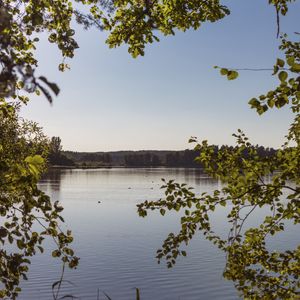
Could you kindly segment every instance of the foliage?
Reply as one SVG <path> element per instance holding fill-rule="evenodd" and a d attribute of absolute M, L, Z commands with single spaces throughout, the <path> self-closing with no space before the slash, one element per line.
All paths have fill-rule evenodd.
<path fill-rule="evenodd" d="M 26 278 L 30 256 L 34 255 L 38 249 L 43 253 L 42 242 L 46 236 L 52 237 L 58 248 L 52 252 L 52 256 L 59 257 L 72 268 L 77 265 L 78 259 L 68 245 L 73 239 L 70 231 L 62 232 L 58 224 L 64 220 L 61 216 L 62 207 L 56 202 L 52 203 L 47 195 L 38 189 L 37 184 L 41 174 L 45 169 L 45 162 L 48 155 L 48 142 L 37 125 L 31 122 L 20 122 L 16 110 L 16 105 L 29 102 L 28 93 L 44 94 L 49 102 L 53 102 L 51 92 L 56 95 L 60 92 L 58 86 L 50 81 L 45 77 L 35 75 L 38 62 L 34 55 L 41 32 L 46 32 L 49 42 L 57 45 L 61 52 L 64 59 L 73 57 L 74 51 L 78 46 L 73 37 L 75 32 L 71 27 L 71 22 L 76 13 L 73 7 L 73 1 L 63 0 L 56 1 L 16 0 L 0 0 L 0 136 L 0 212 L 3 224 L 0 228 L 0 240 L 3 246 L 0 251 L 0 277 L 3 284 L 0 294 L 0 298 L 8 297 L 15 299 L 20 290 L 18 286 L 21 278 Z M 63 61 L 58 67 L 61 72 L 69 67 Z M 33 227 L 36 222 L 42 227 L 42 232 L 34 231 Z M 13 244 L 15 250 L 10 251 L 6 250 L 9 244 Z M 91 4 L 100 1 L 87 1 Z M 77 1 L 86 4 L 85 0 Z"/>
<path fill-rule="evenodd" d="M 152 0 L 138 1 L 119 0 L 115 1 L 116 11 L 113 17 L 107 23 L 106 29 L 110 29 L 110 35 L 107 41 L 110 47 L 115 47 L 120 45 L 124 42 L 130 46 L 128 50 L 135 58 L 139 55 L 144 55 L 145 44 L 154 42 L 154 40 L 159 41 L 158 36 L 153 33 L 155 29 L 165 35 L 174 35 L 176 29 L 184 31 L 190 28 L 197 29 L 206 21 L 213 22 L 217 21 L 229 14 L 229 9 L 225 6 L 220 4 L 219 0 L 212 0 L 204 1 L 200 0 L 194 1 L 150 1 Z"/>
<path fill-rule="evenodd" d="M 129 166 L 136 167 L 145 166 L 147 167 L 152 166 L 150 167 L 160 166 L 163 164 L 162 163 L 157 155 L 148 153 L 147 151 L 145 154 L 137 154 L 125 155 L 124 159 L 125 163 L 125 166 Z"/>
<path fill-rule="evenodd" d="M 61 141 L 60 137 L 52 137 L 50 142 L 49 149 L 48 161 L 50 165 L 72 166 L 76 165 L 75 164 L 74 161 L 73 161 L 67 157 L 62 153 L 62 148 Z"/>
<path fill-rule="evenodd" d="M 57 243 L 58 249 L 53 252 L 53 256 L 59 256 L 73 268 L 79 261 L 68 246 L 72 239 L 70 232 L 62 233 L 58 226 L 61 208 L 56 201 L 53 205 L 49 198 L 37 188 L 37 182 L 43 169 L 47 150 L 40 129 L 33 123 L 20 123 L 14 107 L 8 102 L 14 100 L 25 104 L 29 99 L 27 93 L 43 94 L 52 103 L 52 93 L 59 94 L 59 87 L 44 77 L 35 75 L 38 62 L 34 54 L 41 32 L 45 32 L 49 42 L 57 45 L 61 52 L 63 59 L 58 67 L 61 72 L 70 67 L 65 62 L 65 58 L 72 58 L 78 45 L 74 38 L 75 32 L 71 25 L 73 19 L 87 28 L 91 26 L 110 31 L 107 42 L 110 47 L 116 47 L 124 43 L 128 44 L 128 51 L 134 57 L 144 54 L 146 44 L 159 40 L 158 35 L 173 35 L 178 30 L 198 29 L 203 22 L 215 22 L 230 14 L 230 9 L 218 0 L 162 0 L 110 0 L 56 0 L 0 0 L 0 118 L 1 122 L 0 157 L 0 215 L 7 220 L 0 228 L 0 239 L 2 244 L 15 243 L 20 251 L 12 254 L 2 248 L 0 262 L 1 280 L 5 286 L 0 295 L 15 298 L 19 290 L 18 285 L 21 276 L 26 276 L 29 260 L 41 243 L 44 236 L 52 236 Z M 299 43 L 290 41 L 283 35 L 281 50 L 285 51 L 285 59 L 278 59 L 274 68 L 274 75 L 278 76 L 280 83 L 277 88 L 259 97 L 250 100 L 250 105 L 261 115 L 270 108 L 290 105 L 295 116 L 283 148 L 271 157 L 261 157 L 241 131 L 236 135 L 238 147 L 225 149 L 216 153 L 206 141 L 197 145 L 195 150 L 200 150 L 199 161 L 205 165 L 209 174 L 227 183 L 222 190 L 217 190 L 211 195 L 204 194 L 197 197 L 188 187 L 172 182 L 166 183 L 166 199 L 154 202 L 146 202 L 138 207 L 142 216 L 147 215 L 147 209 L 159 209 L 163 215 L 166 209 L 187 209 L 182 220 L 182 229 L 179 235 L 171 234 L 164 243 L 163 248 L 157 255 L 159 259 L 166 257 L 169 267 L 173 265 L 177 256 L 186 252 L 180 252 L 179 247 L 182 242 L 188 242 L 199 228 L 228 255 L 224 276 L 234 281 L 238 289 L 247 297 L 257 299 L 293 298 L 299 291 L 299 249 L 278 253 L 268 251 L 265 243 L 267 234 L 275 234 L 283 230 L 285 219 L 299 223 L 299 130 L 300 124 L 299 109 L 300 73 Z M 228 217 L 232 227 L 229 238 L 225 240 L 213 233 L 210 224 L 210 213 L 218 206 L 230 206 L 231 212 Z M 269 206 L 272 212 L 259 227 L 241 231 L 249 215 L 261 206 Z M 295 0 L 268 0 L 277 11 L 277 26 L 279 31 L 279 17 L 287 13 L 289 4 Z M 237 70 L 221 68 L 221 74 L 232 80 L 238 77 Z M 46 228 L 40 233 L 30 231 L 36 221 Z M 269 183 L 264 178 L 266 174 L 274 175 Z M 245 149 L 250 155 L 245 159 L 242 154 Z M 76 8 L 84 4 L 83 12 Z M 239 213 L 248 209 L 246 216 Z"/>
<path fill-rule="evenodd" d="M 65 156 L 72 161 L 78 167 L 93 167 L 116 166 L 139 167 L 156 167 L 160 166 L 180 168 L 184 167 L 189 168 L 200 168 L 204 167 L 200 163 L 195 161 L 195 159 L 198 155 L 198 151 L 187 149 L 181 151 L 159 150 L 122 151 L 102 152 L 82 152 L 62 151 L 62 156 Z M 259 156 L 266 156 L 274 154 L 276 150 L 272 148 L 266 148 L 256 145 L 255 147 L 257 150 Z M 220 146 L 214 145 L 214 151 L 222 151 L 224 148 L 233 147 L 224 145 Z M 246 151 L 242 154 L 247 157 Z M 51 159 L 49 158 L 50 164 L 53 164 Z"/>
<path fill-rule="evenodd" d="M 215 22 L 230 14 L 230 9 L 219 0 L 176 1 L 170 0 L 159 1 L 147 0 L 142 1 L 138 0 L 129 1 L 125 0 L 59 0 L 55 1 L 45 0 L 41 1 L 33 0 L 26 1 L 22 0 L 0 0 L 0 17 L 1 21 L 0 28 L 0 98 L 12 97 L 26 103 L 29 99 L 23 91 L 40 94 L 42 92 L 52 103 L 52 91 L 56 96 L 59 92 L 59 88 L 55 83 L 51 82 L 44 76 L 37 77 L 35 73 L 38 63 L 35 53 L 41 32 L 45 32 L 49 42 L 57 45 L 62 55 L 63 59 L 58 67 L 60 71 L 68 70 L 69 66 L 64 59 L 73 57 L 75 50 L 79 47 L 74 37 L 75 33 L 72 24 L 73 19 L 86 28 L 93 26 L 109 31 L 107 42 L 110 47 L 115 47 L 125 43 L 129 46 L 128 50 L 134 57 L 144 54 L 145 45 L 154 41 L 159 41 L 158 34 L 154 34 L 155 31 L 164 35 L 174 35 L 177 30 L 185 31 L 191 28 L 198 29 L 205 22 Z M 279 21 L 279 15 L 285 15 L 288 10 L 287 4 L 296 0 L 269 0 L 269 3 L 275 6 Z M 233 71 L 233 80 L 237 73 Z"/>
<path fill-rule="evenodd" d="M 154 0 L 113 0 L 115 7 L 114 15 L 107 17 L 100 13 L 94 15 L 103 22 L 104 28 L 110 32 L 107 42 L 110 47 L 117 47 L 124 43 L 128 44 L 128 52 L 134 57 L 144 54 L 145 45 L 159 40 L 159 34 L 168 35 L 175 35 L 176 30 L 185 31 L 191 28 L 195 30 L 199 28 L 202 23 L 219 21 L 230 14 L 230 9 L 219 0 L 181 0 L 177 1 L 171 0 L 158 1 Z M 296 1 L 294 0 L 269 0 L 269 3 L 275 7 L 277 14 L 277 24 L 279 30 L 279 16 L 287 14 L 288 8 L 288 3 Z"/>
<path fill-rule="evenodd" d="M 15 299 L 20 290 L 18 286 L 21 278 L 27 279 L 26 275 L 31 258 L 37 251 L 44 252 L 42 244 L 45 237 L 51 237 L 55 242 L 57 249 L 52 252 L 53 257 L 59 257 L 72 268 L 78 264 L 78 258 L 73 255 L 73 250 L 68 245 L 73 239 L 70 231 L 64 232 L 60 229 L 59 224 L 63 219 L 61 215 L 62 207 L 56 202 L 52 203 L 49 197 L 37 188 L 37 183 L 45 167 L 45 159 L 48 153 L 48 140 L 42 133 L 40 127 L 35 123 L 20 120 L 17 115 L 17 108 L 6 103 L 6 108 L 10 113 L 5 115 L 0 111 L 0 201 L 0 214 L 3 221 L 0 227 L 0 241 L 3 246 L 11 243 L 10 251 L 1 246 L 0 253 L 0 279 L 3 285 L 0 291 L 0 298 L 6 298 Z M 41 227 L 41 232 L 36 231 L 36 223 Z"/>
<path fill-rule="evenodd" d="M 46 84 L 56 95 L 60 91 L 55 84 L 51 83 L 43 76 L 36 78 L 34 74 L 38 62 L 34 56 L 33 52 L 39 39 L 35 34 L 44 30 L 49 30 L 49 40 L 57 43 L 64 54 L 69 57 L 73 55 L 73 51 L 77 46 L 71 36 L 73 35 L 69 28 L 70 14 L 66 1 L 10 1 L 0 0 L 0 16 L 1 20 L 0 31 L 0 43 L 1 49 L 0 54 L 1 72 L 0 76 L 1 80 L 0 93 L 0 97 L 18 97 L 19 101 L 26 102 L 29 100 L 27 96 L 18 92 L 22 89 L 28 92 L 35 92 L 40 93 L 40 89 L 45 94 L 49 101 L 52 101 L 52 97 L 43 84 Z"/>
<path fill-rule="evenodd" d="M 53 137 L 51 138 L 50 147 L 50 152 L 55 153 L 53 154 L 58 154 L 62 151 L 61 138 L 59 137 Z"/>
<path fill-rule="evenodd" d="M 58 96 L 59 88 L 55 83 L 51 82 L 44 76 L 36 76 L 35 73 L 38 66 L 38 62 L 35 56 L 35 51 L 39 42 L 41 33 L 45 32 L 49 42 L 58 46 L 63 58 L 62 62 L 58 65 L 58 69 L 62 71 L 69 69 L 69 65 L 65 62 L 65 58 L 72 58 L 76 49 L 79 47 L 74 38 L 75 31 L 72 27 L 71 22 L 75 19 L 86 27 L 98 24 L 97 20 L 88 15 L 81 13 L 73 7 L 75 3 L 91 7 L 90 10 L 96 18 L 100 7 L 109 10 L 112 2 L 101 0 L 59 0 L 55 1 L 47 0 L 40 1 L 36 0 L 0 0 L 0 67 L 0 98 L 5 98 L 10 97 L 24 103 L 29 101 L 28 95 L 24 91 L 28 93 L 44 94 L 51 104 L 53 100 L 52 93 Z M 103 28 L 99 23 L 98 28 Z"/>
<path fill-rule="evenodd" d="M 199 156 L 195 159 L 204 165 L 207 173 L 213 177 L 219 179 L 224 183 L 224 187 L 210 194 L 204 193 L 198 196 L 186 185 L 170 181 L 165 183 L 164 187 L 166 197 L 157 201 L 146 201 L 138 206 L 139 215 L 145 217 L 148 210 L 158 209 L 163 216 L 167 210 L 176 210 L 185 209 L 185 214 L 181 219 L 181 229 L 178 234 L 170 233 L 164 242 L 161 249 L 157 251 L 157 260 L 166 259 L 168 267 L 173 267 L 179 254 L 185 256 L 187 252 L 179 250 L 182 243 L 188 244 L 198 230 L 202 231 L 205 237 L 226 253 L 226 265 L 223 276 L 234 282 L 236 287 L 246 299 L 294 299 L 300 295 L 300 245 L 295 249 L 278 252 L 269 249 L 267 239 L 269 235 L 275 235 L 285 230 L 286 222 L 300 223 L 300 88 L 300 46 L 299 42 L 289 42 L 284 35 L 281 48 L 285 53 L 285 59 L 278 59 L 274 67 L 274 74 L 279 80 L 279 86 L 260 97 L 251 99 L 248 103 L 261 114 L 273 107 L 279 108 L 289 104 L 294 115 L 294 121 L 290 128 L 283 146 L 272 155 L 262 156 L 258 154 L 257 148 L 253 147 L 244 133 L 240 129 L 236 135 L 237 145 L 233 148 L 225 148 L 221 151 L 216 152 L 213 146 L 206 141 L 196 144 L 195 149 L 199 151 Z M 227 218 L 231 228 L 227 239 L 213 231 L 211 223 L 211 217 L 216 209 L 222 207 L 227 207 L 230 211 Z M 259 226 L 245 229 L 247 219 L 262 207 L 267 207 L 270 212 Z M 221 70 L 221 75 L 227 75 L 230 70 L 226 72 Z M 190 142 L 198 142 L 193 137 Z M 242 155 L 246 151 L 248 156 Z M 288 68 L 283 69 L 287 64 Z M 271 174 L 271 179 L 267 179 Z"/>

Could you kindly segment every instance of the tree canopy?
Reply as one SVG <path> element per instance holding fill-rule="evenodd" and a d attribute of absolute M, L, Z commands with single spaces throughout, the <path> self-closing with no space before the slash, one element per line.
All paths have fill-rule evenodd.
<path fill-rule="evenodd" d="M 63 232 L 59 224 L 63 219 L 60 214 L 63 209 L 57 201 L 53 203 L 48 196 L 36 187 L 41 173 L 45 170 L 49 144 L 41 129 L 36 123 L 21 120 L 17 114 L 17 107 L 10 106 L 10 112 L 7 116 L 0 110 L 0 213 L 2 221 L 0 228 L 0 241 L 2 245 L 0 252 L 0 279 L 4 286 L 0 291 L 0 298 L 6 298 L 15 299 L 20 290 L 19 285 L 21 278 L 27 279 L 26 275 L 30 261 L 30 257 L 39 252 L 44 252 L 42 244 L 45 237 L 52 237 L 57 248 L 51 253 L 55 257 L 61 257 L 64 263 L 68 263 L 70 267 L 76 267 L 78 259 L 67 245 L 73 241 L 70 231 Z M 5 250 L 9 244 L 13 244 L 12 250 Z M 35 223 L 42 229 L 39 233 L 36 229 Z"/>
<path fill-rule="evenodd" d="M 269 109 L 282 107 L 288 104 L 294 115 L 294 120 L 288 132 L 281 148 L 271 156 L 261 157 L 245 135 L 240 129 L 235 135 L 237 143 L 235 148 L 224 149 L 216 153 L 213 145 L 209 145 L 207 141 L 199 143 L 194 137 L 189 141 L 196 143 L 195 150 L 199 150 L 199 156 L 195 159 L 203 164 L 207 173 L 213 177 L 221 180 L 225 186 L 221 189 L 216 190 L 211 194 L 203 193 L 197 196 L 191 188 L 173 181 L 165 182 L 164 188 L 166 197 L 157 201 L 147 201 L 137 206 L 139 214 L 144 217 L 148 211 L 158 209 L 163 216 L 167 210 L 186 210 L 180 220 L 181 228 L 178 234 L 170 233 L 164 242 L 161 249 L 157 251 L 157 258 L 159 262 L 164 258 L 170 268 L 176 263 L 176 258 L 180 255 L 186 256 L 186 252 L 179 249 L 182 243 L 188 244 L 199 229 L 206 238 L 218 246 L 226 255 L 226 264 L 223 276 L 227 279 L 232 280 L 242 296 L 248 299 L 297 299 L 300 294 L 300 245 L 293 250 L 277 251 L 270 249 L 267 241 L 269 235 L 273 236 L 285 230 L 286 222 L 291 222 L 296 225 L 300 223 L 300 79 L 300 42 L 287 40 L 287 35 L 283 35 L 280 49 L 283 53 L 283 57 L 277 59 L 273 69 L 273 76 L 277 77 L 279 82 L 276 88 L 249 101 L 250 106 L 255 109 L 260 116 Z M 213 216 L 213 212 L 220 207 L 228 207 L 230 211 L 227 218 L 231 227 L 227 238 L 222 238 L 220 233 L 214 232 L 210 221 Z M 265 217 L 262 223 L 255 227 L 247 227 L 247 219 L 262 207 L 267 207 L 270 212 Z M 219 72 L 230 80 L 235 79 L 238 75 L 237 70 L 221 68 Z M 244 151 L 248 153 L 247 157 L 242 156 Z"/>
<path fill-rule="evenodd" d="M 1 124 L 0 155 L 0 212 L 5 221 L 0 228 L 0 240 L 2 244 L 15 243 L 20 251 L 11 253 L 1 248 L 0 270 L 1 280 L 4 285 L 0 295 L 15 298 L 20 290 L 18 286 L 21 276 L 26 277 L 28 259 L 40 245 L 44 236 L 53 236 L 58 248 L 52 254 L 59 257 L 71 267 L 77 266 L 78 259 L 68 245 L 72 240 L 71 233 L 60 231 L 59 221 L 63 221 L 59 213 L 62 209 L 57 202 L 53 203 L 37 186 L 38 179 L 44 168 L 48 143 L 35 123 L 23 123 L 18 119 L 16 104 L 29 102 L 30 93 L 44 94 L 50 103 L 59 92 L 59 87 L 45 76 L 36 76 L 37 61 L 35 51 L 41 31 L 46 34 L 50 43 L 56 44 L 63 57 L 58 67 L 61 72 L 70 67 L 65 62 L 65 58 L 72 58 L 78 45 L 74 38 L 73 19 L 86 28 L 93 26 L 109 32 L 107 43 L 111 48 L 127 43 L 129 53 L 134 57 L 144 55 L 146 45 L 159 40 L 161 35 L 173 35 L 179 30 L 197 29 L 205 22 L 215 22 L 229 15 L 231 10 L 219 0 L 160 0 L 116 0 L 112 1 L 98 0 L 25 0 L 0 0 L 0 120 Z M 289 40 L 283 33 L 281 48 L 283 56 L 274 63 L 273 73 L 278 79 L 278 87 L 248 102 L 260 115 L 272 108 L 288 105 L 295 116 L 282 147 L 271 157 L 261 157 L 241 130 L 236 134 L 237 146 L 216 153 L 206 140 L 200 143 L 193 139 L 200 154 L 197 159 L 205 166 L 208 173 L 224 182 L 224 188 L 211 194 L 195 195 L 190 188 L 172 181 L 164 183 L 166 199 L 139 204 L 138 210 L 141 216 L 146 216 L 148 209 L 159 209 L 163 216 L 167 210 L 185 210 L 185 214 L 181 219 L 181 231 L 177 234 L 170 234 L 157 254 L 158 259 L 166 258 L 169 267 L 173 266 L 178 255 L 187 255 L 179 249 L 182 242 L 188 243 L 197 230 L 201 230 L 205 236 L 226 253 L 227 261 L 224 276 L 234 281 L 237 288 L 245 298 L 258 299 L 295 298 L 299 296 L 300 248 L 275 253 L 267 248 L 266 237 L 284 230 L 286 219 L 299 224 L 300 142 L 300 42 Z M 232 226 L 227 240 L 211 230 L 210 216 L 217 206 L 230 206 L 228 221 Z M 248 217 L 262 206 L 270 207 L 270 215 L 256 228 L 243 229 Z M 269 4 L 276 10 L 278 34 L 280 31 L 280 17 L 288 13 L 289 4 L 296 0 L 269 0 Z M 220 68 L 220 73 L 233 81 L 238 75 L 238 71 L 230 68 Z M 41 232 L 32 231 L 33 222 L 38 222 L 43 228 Z M 271 180 L 267 181 L 264 176 L 272 174 Z M 246 150 L 249 155 L 245 158 L 243 154 Z"/>

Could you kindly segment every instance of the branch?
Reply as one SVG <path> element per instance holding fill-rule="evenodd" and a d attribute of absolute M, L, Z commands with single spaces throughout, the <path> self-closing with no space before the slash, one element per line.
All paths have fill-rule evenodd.
<path fill-rule="evenodd" d="M 64 261 L 62 268 L 61 276 L 59 281 L 55 283 L 58 283 L 58 287 L 56 293 L 54 292 L 54 288 L 55 282 L 52 286 L 53 299 L 56 300 L 58 299 L 59 294 L 61 287 L 62 282 L 63 280 L 65 268 L 65 263 Z"/>
<path fill-rule="evenodd" d="M 228 68 L 228 69 L 236 71 L 274 71 L 274 69 L 272 68 Z M 289 70 L 288 68 L 280 68 L 280 70 L 290 71 Z"/>
<path fill-rule="evenodd" d="M 279 37 L 280 31 L 280 18 L 279 9 L 277 5 L 276 6 L 276 15 L 277 29 L 277 38 Z"/>
<path fill-rule="evenodd" d="M 246 220 L 250 215 L 256 208 L 259 205 L 257 204 L 255 205 L 254 205 L 252 209 L 248 212 L 240 225 L 239 230 L 233 239 L 231 244 L 235 241 L 238 235 L 240 235 L 240 233 L 244 224 Z"/>

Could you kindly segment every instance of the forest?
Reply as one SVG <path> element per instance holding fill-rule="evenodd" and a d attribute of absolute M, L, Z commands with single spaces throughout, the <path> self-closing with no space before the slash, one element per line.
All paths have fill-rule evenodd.
<path fill-rule="evenodd" d="M 125 47 L 132 58 L 139 58 L 154 50 L 148 44 L 155 45 L 166 37 L 190 30 L 199 30 L 214 23 L 219 23 L 226 29 L 222 19 L 231 18 L 230 2 L 218 0 L 175 1 L 171 0 L 156 1 L 124 0 L 111 1 L 97 0 L 0 0 L 0 240 L 0 298 L 13 300 L 22 295 L 22 282 L 27 279 L 33 258 L 43 253 L 58 259 L 62 266 L 62 275 L 58 281 L 48 284 L 58 291 L 53 293 L 53 299 L 75 298 L 71 295 L 58 296 L 65 269 L 75 269 L 79 264 L 73 233 L 64 223 L 64 201 L 59 201 L 57 192 L 52 199 L 41 184 L 41 176 L 46 173 L 49 166 L 109 167 L 113 166 L 136 167 L 194 167 L 196 161 L 209 177 L 223 183 L 206 192 L 197 193 L 192 186 L 172 180 L 164 180 L 162 187 L 164 196 L 155 200 L 151 197 L 135 207 L 138 215 L 144 219 L 156 210 L 164 219 L 169 212 L 182 212 L 174 231 L 168 234 L 157 251 L 156 258 L 159 263 L 164 261 L 168 268 L 172 268 L 180 258 L 188 255 L 187 246 L 196 234 L 200 234 L 223 254 L 225 259 L 222 276 L 233 284 L 239 295 L 245 299 L 300 299 L 300 253 L 299 236 L 293 239 L 293 247 L 275 249 L 268 247 L 269 239 L 291 231 L 299 225 L 300 219 L 300 47 L 298 23 L 294 20 L 293 31 L 288 34 L 282 31 L 283 20 L 295 11 L 297 0 L 272 0 L 266 1 L 273 14 L 272 24 L 277 41 L 271 54 L 276 56 L 273 63 L 265 67 L 258 63 L 253 67 L 237 67 L 221 63 L 213 67 L 218 75 L 232 82 L 247 72 L 267 72 L 273 79 L 273 85 L 256 92 L 248 101 L 249 107 L 266 122 L 265 115 L 276 108 L 282 113 L 289 112 L 291 119 L 284 124 L 287 128 L 278 149 L 266 148 L 252 144 L 248 136 L 239 128 L 234 132 L 235 146 L 217 146 L 204 139 L 190 138 L 195 150 L 174 151 L 102 152 L 95 153 L 63 151 L 59 137 L 48 138 L 36 122 L 24 120 L 19 113 L 34 97 L 39 96 L 50 104 L 54 103 L 61 91 L 59 83 L 53 82 L 60 77 L 43 73 L 40 63 L 48 60 L 48 55 L 38 55 L 36 50 L 41 43 L 52 44 L 59 52 L 61 60 L 53 63 L 58 72 L 64 72 L 70 69 L 70 62 L 79 47 L 74 28 L 97 30 L 105 33 L 105 42 L 109 48 Z M 212 226 L 219 210 L 227 211 L 225 218 L 228 231 L 224 234 L 224 227 L 217 233 Z M 263 210 L 268 212 L 255 224 L 249 223 L 249 219 L 258 216 Z M 251 28 L 256 25 L 257 9 L 249 12 L 253 18 Z M 154 85 L 147 83 L 143 94 L 148 95 Z M 86 244 L 97 238 L 89 232 L 79 238 L 92 237 Z M 254 40 L 252 47 L 265 47 L 265 41 L 259 44 Z M 122 214 L 117 219 L 113 211 L 108 219 L 121 220 Z M 45 241 L 51 240 L 55 246 L 50 249 Z M 249 27 L 242 32 L 248 37 Z M 74 185 L 72 198 L 77 195 Z M 79 210 L 77 217 L 81 216 L 85 213 Z M 86 199 L 89 193 L 85 192 L 82 198 Z M 255 87 L 261 83 L 252 81 Z M 220 54 L 227 49 L 219 48 Z M 256 31 L 263 27 L 254 27 Z M 95 97 L 102 93 L 100 89 Z M 68 107 L 68 113 L 74 108 Z"/>
<path fill-rule="evenodd" d="M 160 167 L 183 168 L 203 168 L 203 165 L 196 159 L 199 155 L 199 150 L 189 149 L 179 151 L 153 150 L 127 151 L 95 152 L 86 152 L 64 151 L 62 149 L 56 152 L 55 147 L 52 147 L 48 157 L 49 166 L 76 167 L 86 168 L 109 167 Z M 257 150 L 258 155 L 261 157 L 270 157 L 276 153 L 276 149 L 256 145 L 252 147 Z M 213 150 L 216 154 L 220 151 L 224 151 L 224 149 L 232 149 L 235 147 L 225 145 L 221 146 L 215 145 Z M 249 154 L 247 148 L 243 152 L 243 157 L 247 158 Z M 59 137 L 52 137 L 52 144 L 54 140 L 60 139 Z"/>

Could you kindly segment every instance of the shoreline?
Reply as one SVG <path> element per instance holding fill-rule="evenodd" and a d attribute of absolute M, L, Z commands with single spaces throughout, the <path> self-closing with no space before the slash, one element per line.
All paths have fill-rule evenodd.
<path fill-rule="evenodd" d="M 161 168 L 174 169 L 180 169 L 178 168 L 187 169 L 197 169 L 202 170 L 203 168 L 204 167 L 184 166 L 139 166 L 124 166 L 120 165 L 104 166 L 72 166 L 54 165 L 50 165 L 52 166 L 48 166 L 48 170 L 51 169 L 109 169 L 116 168 L 125 169 L 129 169 L 136 168 L 134 169 L 145 168 L 150 168 L 157 169 Z"/>

